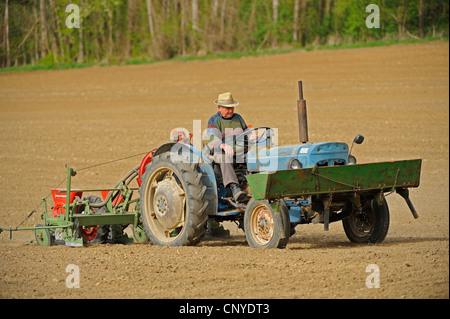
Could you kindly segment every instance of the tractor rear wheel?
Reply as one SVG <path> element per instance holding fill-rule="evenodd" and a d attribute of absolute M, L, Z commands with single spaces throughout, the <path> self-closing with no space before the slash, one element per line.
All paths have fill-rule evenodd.
<path fill-rule="evenodd" d="M 146 172 L 141 176 L 142 183 L 139 189 L 141 217 L 147 236 L 153 244 L 161 246 L 184 246 L 197 244 L 205 234 L 207 216 L 205 212 L 208 202 L 204 197 L 206 188 L 201 182 L 202 175 L 195 163 L 184 163 L 178 160 L 177 154 L 171 153 L 164 153 L 153 158 L 151 163 L 146 166 Z"/>
<path fill-rule="evenodd" d="M 289 216 L 286 215 L 287 212 L 283 209 L 278 212 L 273 210 L 271 206 L 267 200 L 256 200 L 253 198 L 248 202 L 244 216 L 244 228 L 248 244 L 254 248 L 285 248 L 288 242 L 290 235 L 290 231 Z"/>
<path fill-rule="evenodd" d="M 389 219 L 390 219 L 388 206 L 386 200 L 383 198 L 381 205 L 374 199 L 371 200 L 362 205 L 360 212 L 354 211 L 347 217 L 342 220 L 345 233 L 350 241 L 356 243 L 381 243 L 385 238 L 389 228 Z"/>

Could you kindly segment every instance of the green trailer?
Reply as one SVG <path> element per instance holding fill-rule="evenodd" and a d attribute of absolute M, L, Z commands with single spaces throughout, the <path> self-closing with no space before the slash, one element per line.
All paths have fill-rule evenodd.
<path fill-rule="evenodd" d="M 402 196 L 405 200 L 414 217 L 418 219 L 418 215 L 409 197 L 409 188 L 418 187 L 420 182 L 421 159 L 326 167 L 318 167 L 251 174 L 247 179 L 253 194 L 253 198 L 247 207 L 247 227 L 253 230 L 246 233 L 249 240 L 255 242 L 255 246 L 262 246 L 278 232 L 278 236 L 283 238 L 278 245 L 285 246 L 296 225 L 307 223 L 323 223 L 324 230 L 328 230 L 331 222 L 343 220 L 345 233 L 351 241 L 361 243 L 374 243 L 383 241 L 389 228 L 389 212 L 385 196 L 390 193 L 395 192 Z M 270 218 L 265 217 L 268 210 Z M 267 234 L 268 228 L 273 233 Z M 272 216 L 280 215 L 278 219 Z M 271 227 L 265 226 L 271 223 Z"/>

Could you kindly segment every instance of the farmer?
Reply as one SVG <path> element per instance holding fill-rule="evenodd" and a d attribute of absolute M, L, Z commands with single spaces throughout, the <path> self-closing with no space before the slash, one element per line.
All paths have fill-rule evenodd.
<path fill-rule="evenodd" d="M 239 102 L 233 98 L 231 92 L 227 92 L 219 95 L 217 100 L 213 103 L 217 104 L 218 112 L 211 117 L 208 122 L 205 142 L 208 148 L 213 151 L 214 160 L 219 163 L 223 179 L 223 184 L 231 190 L 234 201 L 242 201 L 247 197 L 247 193 L 241 189 L 235 172 L 233 167 L 233 163 L 243 163 L 243 150 L 237 154 L 235 137 L 249 128 L 240 114 L 234 113 L 234 108 L 239 105 Z M 256 134 L 251 134 L 250 140 L 256 139 Z"/>

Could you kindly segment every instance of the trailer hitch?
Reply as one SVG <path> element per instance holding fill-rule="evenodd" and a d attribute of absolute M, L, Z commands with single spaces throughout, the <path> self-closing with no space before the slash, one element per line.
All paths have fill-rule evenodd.
<path fill-rule="evenodd" d="M 0 226 L 0 232 L 1 234 L 4 230 L 9 231 L 9 239 L 12 239 L 12 232 L 15 231 L 20 230 L 16 227 L 17 228 L 1 228 Z"/>

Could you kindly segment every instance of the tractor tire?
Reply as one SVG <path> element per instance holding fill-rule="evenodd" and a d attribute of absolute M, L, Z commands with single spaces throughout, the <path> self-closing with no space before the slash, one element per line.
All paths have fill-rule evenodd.
<path fill-rule="evenodd" d="M 274 211 L 267 200 L 256 200 L 252 197 L 247 205 L 244 216 L 244 227 L 247 241 L 250 246 L 254 248 L 285 248 L 289 240 L 290 234 L 290 228 L 289 217 L 286 210 L 282 205 L 279 212 Z"/>
<path fill-rule="evenodd" d="M 389 228 L 389 222 L 390 218 L 388 206 L 386 201 L 384 198 L 380 206 L 375 199 L 373 199 L 367 202 L 362 207 L 361 213 L 357 212 L 353 212 L 347 217 L 342 220 L 344 230 L 349 240 L 355 243 L 381 243 L 385 238 Z"/>
<path fill-rule="evenodd" d="M 97 225 L 95 226 L 79 226 L 79 234 L 83 239 L 83 244 L 104 244 L 108 238 L 110 227 L 107 225 Z M 101 198 L 97 196 L 88 196 L 82 200 L 87 200 L 91 203 L 98 203 L 102 202 Z M 99 208 L 91 208 L 94 213 L 107 213 L 106 207 L 101 207 Z"/>
<path fill-rule="evenodd" d="M 159 246 L 181 246 L 196 245 L 205 234 L 207 218 L 206 209 L 208 202 L 205 198 L 206 187 L 201 182 L 202 173 L 198 169 L 197 164 L 191 163 L 186 163 L 176 160 L 177 155 L 173 153 L 164 153 L 153 158 L 151 163 L 146 166 L 146 172 L 141 176 L 142 183 L 139 189 L 140 201 L 141 220 L 147 236 L 152 243 Z"/>

